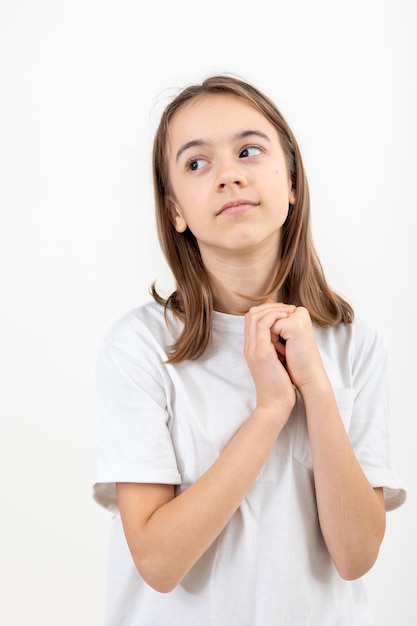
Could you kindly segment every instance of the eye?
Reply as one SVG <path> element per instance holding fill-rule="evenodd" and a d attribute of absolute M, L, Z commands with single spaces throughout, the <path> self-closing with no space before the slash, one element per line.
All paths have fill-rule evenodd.
<path fill-rule="evenodd" d="M 262 153 L 262 149 L 260 147 L 256 146 L 246 146 L 248 147 L 243 148 L 239 154 L 239 158 L 245 158 L 257 156 L 261 154 Z"/>
<path fill-rule="evenodd" d="M 186 168 L 187 170 L 196 171 L 200 169 L 205 166 L 207 163 L 206 159 L 200 158 L 194 158 L 189 160 L 186 164 Z"/>

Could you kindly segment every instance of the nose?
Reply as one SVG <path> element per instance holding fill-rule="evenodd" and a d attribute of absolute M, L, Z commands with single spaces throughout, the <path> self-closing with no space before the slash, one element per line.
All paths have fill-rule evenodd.
<path fill-rule="evenodd" d="M 216 188 L 220 191 L 229 187 L 244 187 L 247 183 L 246 177 L 242 169 L 234 159 L 230 159 L 220 162 L 218 170 L 216 184 Z"/>

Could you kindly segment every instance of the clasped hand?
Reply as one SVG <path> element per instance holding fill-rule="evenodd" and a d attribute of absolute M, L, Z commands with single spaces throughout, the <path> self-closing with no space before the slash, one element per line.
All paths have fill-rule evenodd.
<path fill-rule="evenodd" d="M 295 386 L 303 396 L 304 390 L 324 380 L 326 376 L 317 345 L 310 316 L 306 308 L 281 303 L 267 302 L 266 303 L 252 307 L 245 316 L 245 329 L 244 352 L 256 389 L 258 406 L 271 407 L 285 404 L 291 409 L 295 403 Z"/>

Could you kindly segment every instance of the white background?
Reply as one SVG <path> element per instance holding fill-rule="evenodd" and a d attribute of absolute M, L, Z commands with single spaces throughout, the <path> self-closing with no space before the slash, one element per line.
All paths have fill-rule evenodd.
<path fill-rule="evenodd" d="M 155 237 L 150 165 L 151 141 L 162 107 L 176 90 L 213 72 L 232 72 L 254 83 L 277 101 L 300 142 L 311 187 L 314 237 L 330 283 L 383 332 L 391 347 L 393 454 L 396 468 L 408 485 L 408 503 L 388 516 L 388 528 L 379 559 L 367 579 L 379 626 L 408 626 L 417 624 L 415 595 L 416 527 L 415 464 L 412 457 L 416 434 L 415 386 L 416 322 L 416 244 L 415 239 L 417 114 L 417 13 L 415 0 L 353 0 L 349 2 L 296 0 L 127 1 L 123 0 L 2 0 L 0 4 L 0 273 L 1 497 L 0 622 L 8 626 L 98 626 L 103 612 L 106 550 L 110 516 L 91 501 L 92 427 L 94 418 L 93 373 L 97 345 L 109 324 L 128 309 L 148 300 L 148 288 L 153 279 L 170 284 Z"/>

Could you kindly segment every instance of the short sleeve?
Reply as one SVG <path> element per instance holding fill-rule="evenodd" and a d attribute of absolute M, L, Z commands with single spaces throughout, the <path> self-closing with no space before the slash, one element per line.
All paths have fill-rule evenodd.
<path fill-rule="evenodd" d="M 141 330 L 146 337 L 147 330 L 136 321 L 135 329 L 117 328 L 108 333 L 98 349 L 96 368 L 96 418 L 94 444 L 93 497 L 100 505 L 117 512 L 116 482 L 180 484 L 181 478 L 177 466 L 175 453 L 170 434 L 170 418 L 167 408 L 167 393 L 158 363 L 148 341 L 141 336 Z"/>
<path fill-rule="evenodd" d="M 352 365 L 353 383 L 355 394 L 352 417 L 349 428 L 349 436 L 356 456 L 372 487 L 383 487 L 384 491 L 385 505 L 387 511 L 394 509 L 402 505 L 406 498 L 406 490 L 402 481 L 393 468 L 391 460 L 390 431 L 389 351 L 387 346 L 376 332 L 369 328 L 359 325 L 355 333 L 355 354 Z"/>

